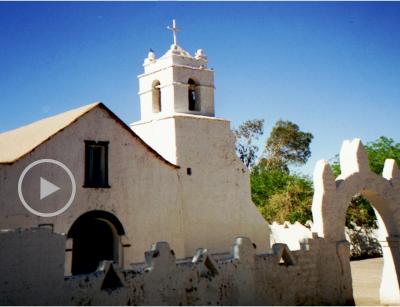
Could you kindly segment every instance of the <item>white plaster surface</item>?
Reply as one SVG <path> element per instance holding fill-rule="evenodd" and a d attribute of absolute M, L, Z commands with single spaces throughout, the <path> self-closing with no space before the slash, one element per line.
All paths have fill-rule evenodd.
<path fill-rule="evenodd" d="M 309 228 L 306 227 L 298 222 L 291 224 L 290 222 L 286 222 L 283 224 L 279 224 L 275 222 L 270 226 L 271 232 L 271 245 L 277 243 L 286 243 L 291 250 L 299 250 L 301 247 L 301 243 L 306 239 L 312 239 L 312 233 Z"/>
<path fill-rule="evenodd" d="M 207 250 L 198 249 L 194 257 L 177 261 L 171 246 L 166 242 L 159 242 L 152 245 L 149 251 L 145 252 L 145 263 L 132 269 L 122 269 L 109 261 L 104 261 L 94 273 L 64 278 L 62 269 L 63 263 L 65 237 L 48 229 L 31 229 L 0 232 L 0 243 L 7 247 L 0 252 L 0 263 L 6 263 L 9 271 L 0 273 L 0 284 L 5 285 L 0 288 L 0 304 L 15 305 L 184 305 L 317 305 L 330 304 L 341 305 L 349 303 L 344 295 L 345 291 L 339 280 L 329 284 L 321 279 L 320 268 L 326 264 L 319 260 L 322 251 L 330 248 L 332 244 L 320 239 L 309 240 L 303 244 L 301 250 L 292 252 L 283 244 L 274 245 L 272 253 L 258 255 L 253 243 L 247 238 L 241 237 L 235 239 L 230 253 L 223 255 L 211 255 Z M 11 242 L 28 243 L 15 257 L 11 257 L 14 246 Z M 327 253 L 322 260 L 335 263 L 336 253 Z M 280 263 L 282 256 L 291 262 Z M 338 265 L 333 273 L 341 274 Z"/>
<path fill-rule="evenodd" d="M 125 235 L 131 247 L 123 248 L 125 266 L 142 258 L 143 251 L 153 242 L 159 240 L 169 241 L 174 244 L 177 255 L 184 256 L 184 249 L 182 229 L 182 213 L 179 195 L 179 180 L 176 167 L 167 163 L 149 151 L 140 139 L 133 137 L 128 128 L 123 127 L 112 118 L 110 114 L 101 107 L 96 107 L 23 158 L 10 165 L 0 164 L 0 206 L 2 210 L 0 217 L 1 229 L 6 229 L 36 227 L 40 224 L 53 224 L 55 233 L 68 233 L 73 223 L 84 213 L 93 210 L 103 210 L 111 213 L 117 217 L 125 229 Z M 51 218 L 44 218 L 33 215 L 22 206 L 16 189 L 19 176 L 24 168 L 32 162 L 44 158 L 55 159 L 65 164 L 74 175 L 77 187 L 76 195 L 73 204 L 65 213 Z M 84 188 L 84 182 L 85 140 L 109 141 L 109 180 L 110 188 Z M 39 195 L 39 186 L 32 182 L 26 181 L 30 184 L 23 189 L 26 200 Z M 63 180 L 45 170 L 45 178 L 55 183 L 62 187 Z M 55 193 L 50 197 L 54 204 L 64 203 L 63 193 Z"/>
<path fill-rule="evenodd" d="M 266 222 L 251 201 L 248 171 L 237 157 L 235 151 L 234 136 L 231 130 L 229 121 L 214 117 L 214 80 L 213 71 L 206 68 L 204 55 L 193 57 L 186 51 L 172 47 L 162 58 L 146 61 L 144 74 L 139 76 L 142 117 L 140 121 L 134 123 L 130 126 L 142 139 L 169 161 L 179 166 L 180 193 L 182 204 L 182 220 L 186 255 L 192 255 L 198 247 L 205 246 L 212 252 L 223 252 L 228 249 L 231 238 L 240 235 L 246 236 L 256 243 L 260 251 L 269 251 L 269 230 Z M 201 106 L 200 111 L 188 111 L 188 81 L 189 77 L 195 81 L 198 89 L 197 97 Z M 162 109 L 161 113 L 152 113 L 152 101 L 151 86 L 156 79 L 161 83 Z M 190 168 L 191 175 L 187 175 Z"/>
<path fill-rule="evenodd" d="M 399 208 L 400 202 L 399 170 L 393 160 L 386 160 L 383 175 L 379 176 L 371 172 L 369 168 L 367 155 L 362 143 L 358 138 L 351 141 L 344 141 L 340 154 L 342 174 L 335 180 L 333 176 L 329 164 L 324 161 L 319 161 L 315 169 L 314 176 L 315 191 L 312 208 L 314 223 L 313 230 L 326 240 L 340 242 L 345 239 L 344 227 L 346 211 L 352 197 L 360 194 L 369 200 L 374 207 L 378 222 L 379 231 L 378 235 L 384 258 L 383 276 L 380 288 L 381 304 L 400 304 L 400 293 L 399 289 L 400 265 L 399 234 L 400 212 Z"/>

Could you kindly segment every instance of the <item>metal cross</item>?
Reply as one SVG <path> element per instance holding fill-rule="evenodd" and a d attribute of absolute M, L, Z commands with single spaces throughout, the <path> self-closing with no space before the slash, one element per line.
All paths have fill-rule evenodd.
<path fill-rule="evenodd" d="M 173 27 L 167 26 L 167 29 L 172 31 L 173 33 L 174 44 L 176 47 L 177 43 L 177 35 L 176 35 L 178 31 L 179 31 L 181 30 L 176 27 L 176 23 L 175 19 L 173 19 L 172 26 Z"/>

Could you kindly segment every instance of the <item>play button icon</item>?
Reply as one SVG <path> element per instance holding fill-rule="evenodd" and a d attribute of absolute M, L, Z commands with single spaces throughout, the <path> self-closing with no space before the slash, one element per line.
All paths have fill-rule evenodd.
<path fill-rule="evenodd" d="M 22 172 L 18 181 L 18 195 L 23 206 L 30 212 L 38 216 L 45 217 L 52 217 L 60 214 L 64 212 L 72 205 L 76 191 L 76 185 L 74 177 L 72 173 L 66 165 L 59 161 L 52 159 L 40 159 L 29 164 Z"/>
<path fill-rule="evenodd" d="M 42 177 L 40 177 L 40 200 L 41 200 L 54 193 L 59 190 L 60 190 L 60 187 L 50 182 Z"/>

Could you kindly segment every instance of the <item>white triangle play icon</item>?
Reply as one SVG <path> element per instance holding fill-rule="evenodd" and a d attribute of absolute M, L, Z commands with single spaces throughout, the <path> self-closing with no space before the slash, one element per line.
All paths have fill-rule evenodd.
<path fill-rule="evenodd" d="M 52 194 L 57 191 L 61 189 L 60 188 L 54 184 L 41 177 L 40 178 L 40 200 L 41 200 Z"/>

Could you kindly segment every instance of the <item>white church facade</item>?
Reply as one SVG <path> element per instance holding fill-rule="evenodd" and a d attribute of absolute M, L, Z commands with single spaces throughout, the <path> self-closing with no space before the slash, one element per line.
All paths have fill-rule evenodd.
<path fill-rule="evenodd" d="M 0 229 L 9 229 L 39 227 L 52 228 L 54 232 L 67 235 L 65 251 L 65 275 L 71 275 L 93 272 L 101 260 L 114 260 L 121 268 L 143 261 L 143 253 L 153 242 L 168 241 L 176 257 L 181 258 L 192 256 L 199 247 L 207 248 L 211 254 L 229 252 L 233 239 L 238 236 L 246 236 L 256 244 L 258 252 L 270 251 L 268 225 L 251 201 L 248 171 L 235 154 L 234 138 L 229 121 L 214 116 L 214 71 L 208 68 L 208 61 L 203 51 L 198 49 L 194 57 L 177 45 L 175 38 L 174 45 L 158 60 L 152 51 L 144 61 L 144 73 L 139 77 L 141 120 L 128 126 L 102 103 L 96 103 L 41 120 L 26 126 L 0 134 Z M 36 215 L 26 209 L 21 202 L 21 195 L 35 203 L 36 210 L 49 212 L 65 201 L 65 196 L 74 188 L 65 186 L 65 177 L 47 165 L 38 165 L 30 170 L 30 178 L 21 183 L 20 176 L 30 164 L 45 159 L 58 160 L 71 171 L 75 180 L 75 194 L 71 207 L 56 216 Z M 59 186 L 59 190 L 39 196 L 39 180 Z"/>

